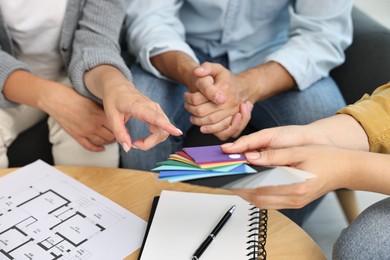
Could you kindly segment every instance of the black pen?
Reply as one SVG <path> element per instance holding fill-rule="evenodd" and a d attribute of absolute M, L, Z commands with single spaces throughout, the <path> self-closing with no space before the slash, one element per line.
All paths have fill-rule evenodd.
<path fill-rule="evenodd" d="M 229 219 L 234 211 L 236 206 L 234 205 L 229 209 L 215 227 L 210 234 L 202 243 L 194 253 L 192 257 L 192 260 L 198 260 L 219 232 Z"/>

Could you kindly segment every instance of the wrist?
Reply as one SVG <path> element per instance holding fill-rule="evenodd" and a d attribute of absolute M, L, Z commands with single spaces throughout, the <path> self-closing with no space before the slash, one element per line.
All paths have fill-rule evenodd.
<path fill-rule="evenodd" d="M 200 65 L 194 61 L 190 56 L 183 52 L 177 51 L 171 51 L 161 54 L 157 55 L 151 58 L 151 62 L 154 67 L 163 75 L 186 86 L 190 88 L 192 80 L 194 76 L 194 70 Z"/>
<path fill-rule="evenodd" d="M 42 87 L 37 99 L 36 107 L 50 115 L 53 115 L 57 111 L 57 107 L 63 103 L 64 99 L 71 99 L 72 95 L 76 93 L 74 89 L 52 81 L 42 80 L 41 84 Z"/>
<path fill-rule="evenodd" d="M 104 99 L 104 96 L 107 90 L 106 89 L 129 82 L 122 72 L 115 67 L 108 65 L 101 65 L 85 73 L 84 78 L 85 84 L 88 90 L 95 96 L 101 99 Z"/>
<path fill-rule="evenodd" d="M 253 68 L 243 73 L 246 79 L 246 83 L 252 89 L 251 94 L 251 101 L 261 101 L 278 94 L 292 89 L 296 84 L 294 79 L 284 67 L 278 63 L 273 61 L 271 61 L 266 63 L 259 66 Z"/>
<path fill-rule="evenodd" d="M 365 151 L 369 151 L 369 144 L 367 136 L 364 130 L 358 122 L 352 117 L 348 115 L 342 114 L 338 114 L 333 116 L 313 122 L 307 126 L 309 126 L 308 132 L 312 133 L 311 135 L 312 141 L 318 144 L 324 144 L 344 148 Z"/>

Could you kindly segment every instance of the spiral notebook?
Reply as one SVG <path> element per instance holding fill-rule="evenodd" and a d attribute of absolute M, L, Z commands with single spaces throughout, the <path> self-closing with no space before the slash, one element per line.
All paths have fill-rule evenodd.
<path fill-rule="evenodd" d="M 152 209 L 148 227 L 138 260 L 147 260 L 164 259 L 177 260 L 190 259 L 197 248 L 209 234 L 229 207 L 236 204 L 236 209 L 229 220 L 218 234 L 210 245 L 201 256 L 200 260 L 230 259 L 239 260 L 253 260 L 266 259 L 265 245 L 266 241 L 267 210 L 260 210 L 236 195 L 228 195 L 197 193 L 174 191 L 162 191 L 157 203 L 156 199 Z"/>

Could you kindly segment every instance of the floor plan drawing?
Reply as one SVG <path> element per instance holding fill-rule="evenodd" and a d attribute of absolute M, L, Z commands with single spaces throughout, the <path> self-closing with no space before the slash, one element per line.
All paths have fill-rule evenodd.
<path fill-rule="evenodd" d="M 25 259 L 53 260 L 58 259 L 70 260 L 121 259 L 139 247 L 141 242 L 146 224 L 143 220 L 99 194 L 41 161 L 37 162 L 14 172 L 12 176 L 7 176 L 0 178 L 0 260 Z M 109 258 L 106 257 L 110 242 L 123 246 L 123 253 L 119 256 L 121 249 L 109 253 Z M 118 258 L 114 257 L 118 252 Z"/>

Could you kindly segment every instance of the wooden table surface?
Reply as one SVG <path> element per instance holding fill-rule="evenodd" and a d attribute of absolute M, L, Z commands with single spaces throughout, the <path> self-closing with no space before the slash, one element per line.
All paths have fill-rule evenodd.
<path fill-rule="evenodd" d="M 211 188 L 181 183 L 173 183 L 158 180 L 156 174 L 147 172 L 125 169 L 100 168 L 92 167 L 81 167 L 57 166 L 56 168 L 86 185 L 132 212 L 141 218 L 147 221 L 150 211 L 152 200 L 154 196 L 159 195 L 162 190 L 169 190 L 186 191 L 207 193 L 232 194 L 229 190 Z M 267 259 L 326 259 L 322 251 L 306 232 L 279 212 L 272 210 L 268 210 L 268 221 L 266 247 Z M 126 260 L 136 260 L 139 253 L 139 249 L 126 258 Z M 0 177 L 14 170 L 13 168 L 0 170 Z"/>

